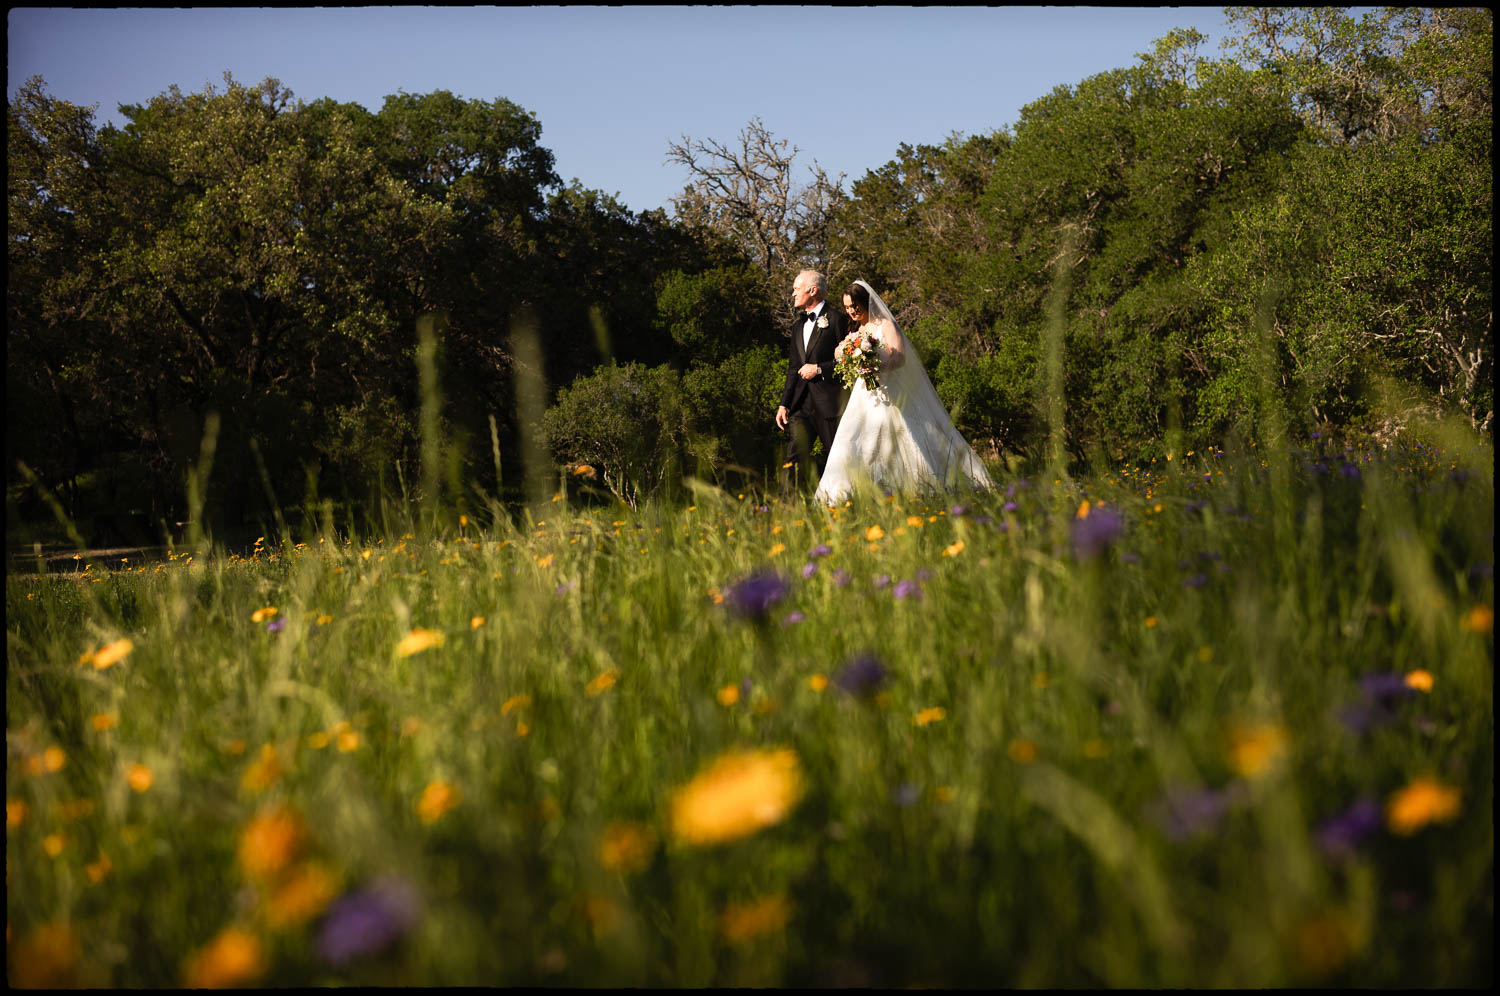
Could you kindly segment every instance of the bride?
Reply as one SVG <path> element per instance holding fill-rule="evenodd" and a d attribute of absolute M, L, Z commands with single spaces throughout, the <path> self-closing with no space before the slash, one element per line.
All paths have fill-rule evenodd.
<path fill-rule="evenodd" d="M 879 386 L 871 390 L 861 379 L 856 382 L 838 427 L 816 495 L 818 501 L 831 504 L 849 496 L 859 484 L 870 483 L 892 492 L 912 493 L 965 487 L 987 489 L 993 485 L 981 461 L 954 426 L 933 387 L 912 344 L 900 332 L 889 309 L 869 284 L 859 279 L 844 291 L 843 304 L 851 320 L 851 334 L 862 331 L 876 339 L 881 362 L 878 373 Z"/>

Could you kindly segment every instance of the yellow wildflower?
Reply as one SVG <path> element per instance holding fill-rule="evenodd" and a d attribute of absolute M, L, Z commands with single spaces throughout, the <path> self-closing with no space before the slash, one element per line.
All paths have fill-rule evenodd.
<path fill-rule="evenodd" d="M 349 753 L 358 749 L 360 742 L 360 735 L 356 732 L 349 729 L 338 734 L 337 741 L 337 749 L 343 753 Z"/>
<path fill-rule="evenodd" d="M 25 801 L 17 799 L 6 799 L 6 813 L 7 831 L 20 826 L 25 820 L 28 814 L 29 808 Z"/>
<path fill-rule="evenodd" d="M 555 554 L 548 554 L 537 559 L 536 563 L 539 568 L 547 568 L 555 561 Z"/>
<path fill-rule="evenodd" d="M 1156 616 L 1147 616 L 1144 621 L 1144 625 L 1148 628 L 1153 628 L 1157 626 L 1158 620 Z"/>
<path fill-rule="evenodd" d="M 1228 750 L 1230 766 L 1241 776 L 1253 778 L 1266 774 L 1286 752 L 1286 733 L 1278 724 L 1263 724 L 1240 725 L 1230 732 Z"/>
<path fill-rule="evenodd" d="M 516 710 L 528 707 L 532 704 L 532 697 L 528 694 L 519 694 L 508 699 L 500 706 L 500 715 L 505 716 Z"/>
<path fill-rule="evenodd" d="M 1429 823 L 1446 823 L 1456 819 L 1460 810 L 1461 791 L 1426 777 L 1414 780 L 1411 784 L 1395 793 L 1389 798 L 1386 808 L 1387 823 L 1392 832 L 1404 836 L 1410 836 Z"/>
<path fill-rule="evenodd" d="M 912 528 L 919 528 L 924 525 L 924 521 L 920 516 L 914 515 L 909 515 L 906 520 L 906 525 Z"/>
<path fill-rule="evenodd" d="M 403 637 L 396 647 L 397 656 L 405 658 L 443 644 L 445 637 L 441 631 L 418 628 L 414 628 L 407 636 Z"/>
<path fill-rule="evenodd" d="M 919 711 L 914 718 L 914 724 L 920 726 L 925 726 L 935 722 L 941 721 L 946 718 L 946 711 L 941 707 L 932 707 Z"/>
<path fill-rule="evenodd" d="M 416 807 L 419 817 L 424 824 L 431 825 L 452 809 L 457 806 L 460 800 L 460 794 L 457 788 L 441 780 L 434 780 L 427 785 L 417 803 Z"/>
<path fill-rule="evenodd" d="M 777 543 L 770 548 L 768 555 L 773 557 L 779 555 L 787 549 L 786 545 L 783 543 Z"/>
<path fill-rule="evenodd" d="M 824 690 L 828 685 L 828 678 L 822 674 L 814 674 L 808 678 L 808 685 L 813 691 L 820 692 Z"/>
<path fill-rule="evenodd" d="M 325 625 L 333 620 L 332 615 L 320 614 L 316 619 L 316 624 L 320 626 Z"/>
<path fill-rule="evenodd" d="M 55 858 L 59 856 L 66 846 L 67 839 L 64 835 L 54 833 L 46 836 L 43 840 L 43 848 L 49 857 Z"/>
<path fill-rule="evenodd" d="M 274 606 L 267 606 L 254 611 L 251 616 L 252 622 L 257 623 L 265 622 L 278 614 L 278 609 Z"/>
<path fill-rule="evenodd" d="M 95 805 L 92 799 L 83 798 L 60 803 L 58 809 L 58 815 L 64 822 L 70 822 L 85 818 L 94 812 Z"/>
<path fill-rule="evenodd" d="M 1029 764 L 1036 760 L 1038 752 L 1035 744 L 1028 740 L 1019 738 L 1011 741 L 1007 748 L 1007 754 L 1015 762 L 1021 764 Z"/>
<path fill-rule="evenodd" d="M 618 903 L 606 896 L 595 893 L 591 893 L 581 897 L 582 912 L 597 937 L 612 934 L 620 927 L 624 916 Z"/>
<path fill-rule="evenodd" d="M 649 865 L 657 844 L 656 834 L 647 824 L 625 821 L 610 823 L 601 834 L 598 846 L 598 855 L 601 865 L 608 870 L 629 873 L 642 871 Z"/>
<path fill-rule="evenodd" d="M 118 723 L 118 719 L 115 715 L 108 713 L 100 713 L 91 717 L 91 725 L 94 730 L 100 732 L 104 732 L 115 727 Z"/>
<path fill-rule="evenodd" d="M 619 673 L 616 669 L 609 669 L 599 675 L 589 682 L 585 689 L 586 694 L 591 697 L 597 696 L 614 685 L 618 681 Z"/>
<path fill-rule="evenodd" d="M 101 853 L 98 861 L 89 863 L 85 867 L 86 872 L 92 884 L 100 884 L 112 869 L 112 863 L 107 854 Z"/>
<path fill-rule="evenodd" d="M 866 530 L 865 537 L 867 541 L 872 542 L 878 541 L 886 535 L 884 531 L 878 524 L 870 527 Z"/>
<path fill-rule="evenodd" d="M 781 821 L 799 801 L 805 790 L 797 755 L 790 749 L 725 754 L 715 761 L 674 794 L 671 806 L 672 831 L 678 839 L 692 845 L 712 845 L 746 836 Z"/>
<path fill-rule="evenodd" d="M 734 684 L 730 684 L 719 689 L 716 696 L 721 705 L 730 706 L 738 702 L 740 697 L 740 690 L 738 685 Z"/>
<path fill-rule="evenodd" d="M 65 766 L 67 758 L 65 751 L 58 747 L 52 746 L 45 749 L 42 755 L 42 764 L 47 773 L 54 773 Z"/>
<path fill-rule="evenodd" d="M 330 741 L 329 733 L 322 731 L 317 731 L 307 737 L 307 744 L 311 749 L 320 750 L 326 748 Z"/>
<path fill-rule="evenodd" d="M 261 749 L 257 758 L 246 771 L 242 779 L 242 787 L 254 791 L 258 791 L 267 787 L 279 780 L 284 770 L 275 747 L 270 744 L 264 744 Z"/>
<path fill-rule="evenodd" d="M 955 557 L 961 553 L 965 548 L 965 541 L 959 540 L 944 549 L 943 556 Z"/>
<path fill-rule="evenodd" d="M 133 642 L 128 638 L 123 638 L 105 645 L 90 655 L 88 659 L 96 670 L 106 669 L 122 660 L 133 651 Z"/>
<path fill-rule="evenodd" d="M 476 615 L 470 619 L 471 630 L 476 630 L 484 626 L 486 621 L 485 617 Z"/>
<path fill-rule="evenodd" d="M 228 988 L 253 982 L 265 972 L 265 960 L 260 940 L 253 934 L 239 927 L 228 927 L 187 960 L 184 973 L 184 983 L 189 988 Z"/>
<path fill-rule="evenodd" d="M 1091 507 L 1089 501 L 1085 500 L 1081 504 L 1077 511 L 1076 516 L 1077 519 L 1085 519 L 1089 514 Z"/>
<path fill-rule="evenodd" d="M 759 900 L 741 904 L 729 904 L 720 917 L 721 932 L 730 943 L 742 944 L 762 935 L 782 931 L 790 920 L 791 908 L 785 896 L 781 894 L 774 894 Z"/>

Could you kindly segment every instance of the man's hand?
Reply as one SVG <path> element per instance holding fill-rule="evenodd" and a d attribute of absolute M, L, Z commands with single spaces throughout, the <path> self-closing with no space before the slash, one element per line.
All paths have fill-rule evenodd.
<path fill-rule="evenodd" d="M 817 365 L 808 363 L 800 367 L 798 373 L 805 380 L 810 380 L 819 375 L 820 370 Z"/>
<path fill-rule="evenodd" d="M 775 419 L 778 430 L 786 431 L 788 421 L 787 416 L 787 409 L 783 406 L 779 406 L 776 413 Z"/>

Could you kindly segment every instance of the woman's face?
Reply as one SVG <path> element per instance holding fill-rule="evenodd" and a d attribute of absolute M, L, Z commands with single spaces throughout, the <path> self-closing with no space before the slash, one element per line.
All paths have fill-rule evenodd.
<path fill-rule="evenodd" d="M 843 303 L 847 314 L 854 321 L 862 325 L 866 322 L 868 315 L 866 311 L 854 304 L 852 297 L 846 293 L 843 297 Z"/>

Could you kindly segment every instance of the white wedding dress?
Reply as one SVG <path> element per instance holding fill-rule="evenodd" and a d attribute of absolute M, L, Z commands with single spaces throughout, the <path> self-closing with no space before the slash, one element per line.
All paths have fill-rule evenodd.
<path fill-rule="evenodd" d="M 878 375 L 880 386 L 872 390 L 861 381 L 855 384 L 839 424 L 815 497 L 828 505 L 849 498 L 858 487 L 872 485 L 892 493 L 915 494 L 972 489 L 990 489 L 993 484 L 981 460 L 956 429 L 930 381 L 910 339 L 904 341 L 900 366 L 886 367 L 890 353 L 884 338 L 896 327 L 889 310 L 869 286 L 859 281 L 871 295 L 870 319 L 866 327 L 880 343 L 881 369 Z"/>

